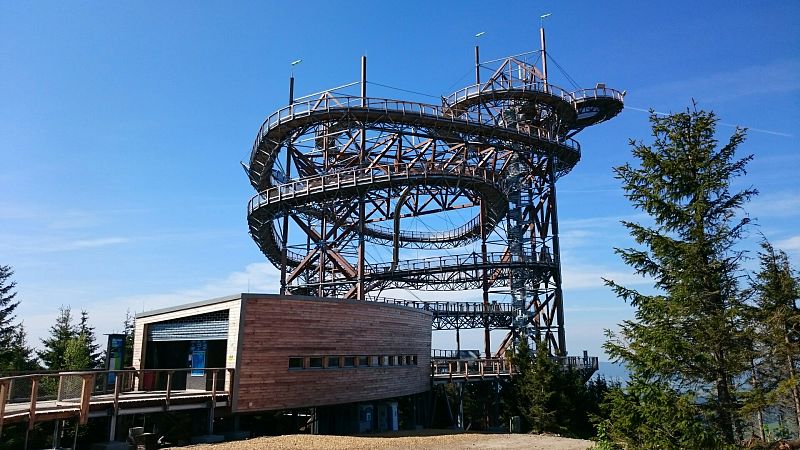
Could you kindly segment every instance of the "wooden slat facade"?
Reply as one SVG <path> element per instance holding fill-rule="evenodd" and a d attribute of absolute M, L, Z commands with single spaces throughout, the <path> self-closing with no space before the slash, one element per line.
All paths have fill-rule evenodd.
<path fill-rule="evenodd" d="M 373 400 L 424 392 L 430 388 L 431 315 L 426 312 L 400 306 L 358 301 L 298 298 L 248 298 L 243 301 L 243 331 L 237 367 L 237 387 L 233 405 L 234 411 L 241 412 L 319 406 Z M 330 356 L 416 355 L 417 365 L 308 369 L 288 369 L 289 357 Z"/>
<path fill-rule="evenodd" d="M 153 323 L 225 309 L 229 310 L 229 332 L 227 342 L 226 367 L 235 368 L 232 402 L 232 412 L 248 412 L 321 406 L 375 400 L 418 393 L 430 390 L 431 313 L 398 305 L 370 302 L 261 294 L 243 294 L 137 315 L 134 351 L 134 367 L 143 367 L 147 327 Z M 403 358 L 399 365 L 385 366 L 289 369 L 289 357 L 325 357 L 342 357 L 356 357 L 361 356 L 411 356 L 416 364 L 406 364 L 410 358 Z"/>

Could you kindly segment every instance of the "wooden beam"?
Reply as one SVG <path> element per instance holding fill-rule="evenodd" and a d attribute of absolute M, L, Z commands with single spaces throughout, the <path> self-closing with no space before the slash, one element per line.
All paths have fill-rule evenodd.
<path fill-rule="evenodd" d="M 82 381 L 80 413 L 80 418 L 79 423 L 84 426 L 88 421 L 88 416 L 92 391 L 94 386 L 95 374 L 81 374 Z"/>
<path fill-rule="evenodd" d="M 35 423 L 36 405 L 38 393 L 39 384 L 40 376 L 33 376 L 31 379 L 32 382 L 31 387 L 30 400 L 29 413 L 28 430 L 32 430 Z"/>
<path fill-rule="evenodd" d="M 10 392 L 10 388 L 11 380 L 0 380 L 0 438 L 2 435 L 3 426 L 4 418 L 5 406 Z"/>

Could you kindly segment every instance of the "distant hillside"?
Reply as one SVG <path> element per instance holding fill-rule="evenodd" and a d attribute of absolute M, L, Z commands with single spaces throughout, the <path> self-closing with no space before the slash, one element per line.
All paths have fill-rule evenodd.
<path fill-rule="evenodd" d="M 606 361 L 601 361 L 599 364 L 599 369 L 594 377 L 604 377 L 608 382 L 617 381 L 626 384 L 629 379 L 629 371 L 623 364 Z"/>

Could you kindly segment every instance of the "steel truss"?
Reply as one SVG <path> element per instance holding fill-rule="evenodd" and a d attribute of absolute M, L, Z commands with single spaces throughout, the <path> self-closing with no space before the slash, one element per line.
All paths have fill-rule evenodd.
<path fill-rule="evenodd" d="M 484 302 L 454 309 L 434 307 L 434 329 L 483 328 L 488 329 L 510 328 L 508 343 L 525 334 L 560 356 L 566 356 L 555 183 L 580 160 L 580 145 L 570 137 L 585 127 L 613 118 L 623 107 L 623 93 L 603 87 L 570 92 L 548 83 L 546 75 L 531 63 L 512 56 L 492 65 L 478 65 L 475 84 L 451 94 L 438 105 L 366 96 L 365 58 L 362 62 L 362 90 L 359 96 L 330 91 L 311 97 L 290 100 L 290 104 L 269 116 L 257 134 L 247 170 L 252 185 L 258 192 L 247 205 L 250 234 L 268 259 L 281 270 L 281 293 L 364 299 L 385 289 L 444 290 L 482 289 Z M 490 303 L 490 291 L 510 293 L 512 301 L 499 308 Z M 457 211 L 470 213 L 472 218 L 455 224 L 452 219 Z M 409 220 L 427 226 L 426 230 L 408 228 Z M 411 253 L 429 251 L 432 256 L 419 259 Z M 481 83 L 480 70 L 489 70 L 491 75 Z"/>

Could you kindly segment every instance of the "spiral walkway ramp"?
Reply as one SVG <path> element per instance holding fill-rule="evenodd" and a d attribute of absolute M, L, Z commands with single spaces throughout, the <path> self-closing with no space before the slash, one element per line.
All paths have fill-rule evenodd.
<path fill-rule="evenodd" d="M 493 63 L 477 64 L 476 81 L 433 104 L 367 96 L 366 59 L 362 61 L 361 95 L 347 94 L 334 90 L 294 100 L 268 117 L 258 131 L 246 169 L 250 182 L 257 192 L 248 205 L 249 232 L 262 252 L 281 272 L 281 293 L 351 298 L 367 300 L 387 289 L 430 290 L 481 290 L 483 294 L 483 328 L 497 327 L 496 315 L 486 314 L 492 297 L 502 297 L 508 306 L 503 323 L 510 331 L 508 342 L 524 334 L 548 346 L 554 355 L 566 355 L 563 316 L 555 183 L 580 161 L 582 147 L 571 137 L 585 128 L 609 120 L 622 111 L 624 94 L 599 84 L 596 88 L 569 91 L 549 83 L 545 72 L 523 57 L 509 57 Z"/>

